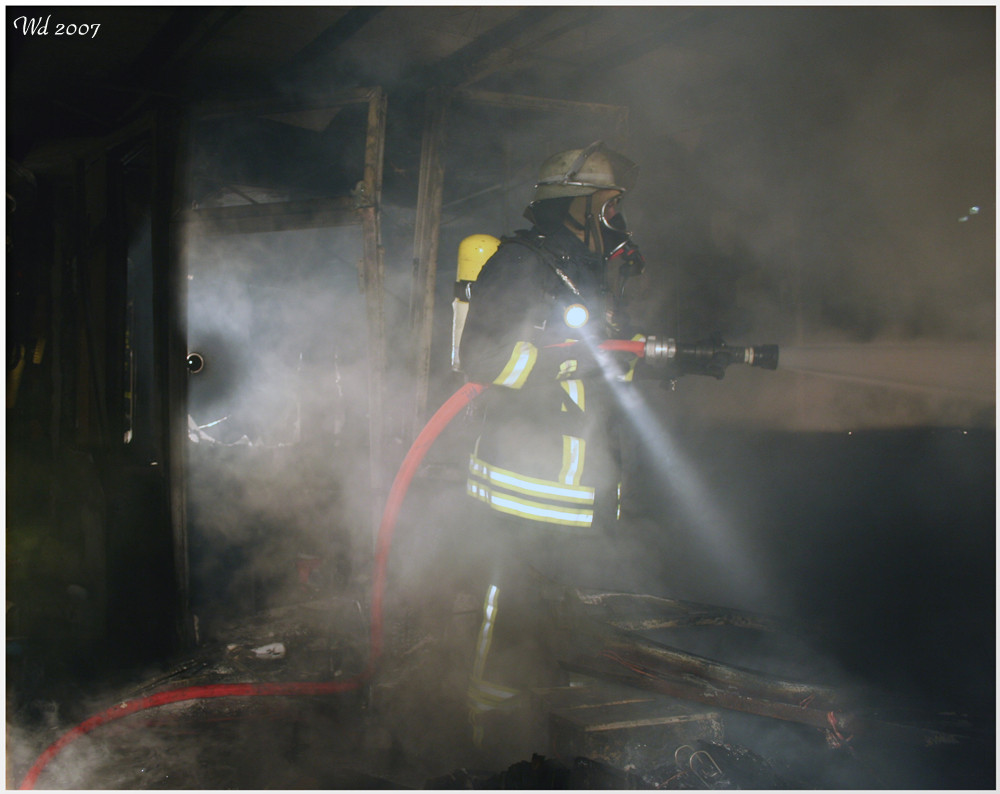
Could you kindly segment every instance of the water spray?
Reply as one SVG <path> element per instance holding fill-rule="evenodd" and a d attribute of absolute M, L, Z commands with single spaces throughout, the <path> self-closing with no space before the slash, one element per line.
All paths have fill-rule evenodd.
<path fill-rule="evenodd" d="M 839 380 L 877 387 L 936 395 L 954 396 L 977 402 L 992 402 L 995 398 L 995 346 L 982 343 L 956 343 L 926 342 L 916 340 L 893 343 L 885 342 L 817 344 L 787 347 L 783 351 L 782 369 L 808 376 Z"/>

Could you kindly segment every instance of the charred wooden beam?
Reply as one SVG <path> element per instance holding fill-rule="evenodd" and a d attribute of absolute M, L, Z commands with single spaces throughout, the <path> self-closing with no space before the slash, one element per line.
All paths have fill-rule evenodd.
<path fill-rule="evenodd" d="M 735 609 L 643 594 L 574 589 L 571 595 L 587 615 L 617 628 L 628 631 L 647 631 L 688 626 L 727 626 L 774 633 L 791 632 L 798 634 L 815 634 L 814 626 Z"/>
<path fill-rule="evenodd" d="M 560 12 L 558 7 L 539 7 L 528 7 L 505 22 L 493 27 L 469 43 L 432 65 L 415 73 L 401 88 L 420 89 L 427 86 L 455 86 L 464 83 L 476 74 L 485 59 Z"/>
<path fill-rule="evenodd" d="M 181 647 L 188 647 L 195 642 L 189 607 L 189 572 L 186 485 L 187 407 L 187 299 L 185 274 L 181 259 L 183 229 L 176 222 L 182 193 L 179 189 L 185 169 L 188 116 L 181 115 L 176 107 L 162 107 L 153 120 L 153 155 L 151 193 L 153 200 L 151 224 L 154 290 L 154 360 L 156 388 L 162 395 L 158 407 L 162 450 L 174 554 L 173 574 L 177 589 L 174 615 L 176 640 Z"/>
<path fill-rule="evenodd" d="M 715 686 L 736 688 L 742 691 L 774 700 L 799 705 L 806 703 L 818 703 L 830 708 L 838 706 L 843 697 L 837 690 L 826 686 L 790 681 L 766 675 L 759 672 L 696 655 L 673 647 L 634 637 L 608 642 L 607 649 L 635 663 L 669 670 L 673 674 L 698 677 Z"/>
<path fill-rule="evenodd" d="M 604 658 L 582 657 L 562 661 L 563 666 L 567 669 L 687 700 L 713 706 L 802 724 L 823 730 L 831 729 L 830 714 L 834 714 L 834 724 L 843 727 L 843 718 L 829 709 L 817 708 L 807 704 L 794 704 L 768 699 L 759 695 L 748 694 L 738 689 L 724 689 L 696 679 L 675 677 L 632 669 L 620 659 L 613 655 Z"/>
<path fill-rule="evenodd" d="M 844 746 L 857 736 L 929 747 L 982 741 L 973 725 L 954 717 L 904 721 L 879 718 L 871 708 L 863 714 L 848 691 L 827 686 L 785 680 L 756 671 L 714 660 L 661 644 L 588 618 L 571 621 L 573 634 L 566 647 L 572 649 L 559 661 L 565 668 L 647 690 L 711 706 L 802 724 L 824 731 L 831 746 Z M 597 600 L 626 594 L 598 593 Z M 744 613 L 734 612 L 737 624 L 743 622 Z"/>
<path fill-rule="evenodd" d="M 606 15 L 606 10 L 590 8 L 582 9 L 564 8 L 561 15 L 547 19 L 542 23 L 536 23 L 524 29 L 521 42 L 511 42 L 510 46 L 504 46 L 482 55 L 478 61 L 467 64 L 465 77 L 456 84 L 460 87 L 468 87 L 513 64 L 522 64 L 526 60 L 538 60 L 531 58 L 530 54 L 539 51 L 542 46 L 586 25 L 592 24 Z M 551 27 L 546 24 L 551 22 L 558 23 Z"/>
<path fill-rule="evenodd" d="M 210 119 L 242 115 L 255 116 L 275 116 L 283 113 L 300 114 L 306 111 L 328 108 L 357 103 L 366 103 L 371 100 L 373 89 L 369 87 L 363 87 L 313 94 L 307 97 L 282 96 L 254 97 L 223 101 L 206 101 L 192 106 L 192 115 L 200 121 Z"/>
<path fill-rule="evenodd" d="M 336 65 L 340 47 L 347 42 L 362 28 L 385 9 L 381 6 L 359 6 L 349 8 L 334 24 L 324 30 L 296 55 L 294 59 L 283 67 L 277 75 L 275 82 L 293 83 L 311 78 L 322 77 L 324 72 L 328 73 L 325 78 L 330 82 L 330 74 Z M 344 77 L 340 75 L 337 81 L 342 86 Z"/>
<path fill-rule="evenodd" d="M 383 469 L 385 426 L 383 405 L 386 364 L 386 350 L 384 308 L 384 252 L 381 239 L 380 214 L 386 127 L 387 99 L 382 89 L 370 89 L 368 96 L 368 109 L 363 180 L 354 192 L 363 231 L 363 257 L 359 265 L 359 275 L 365 299 L 368 340 L 368 361 L 370 470 L 373 539 L 377 531 L 380 521 L 383 493 Z"/>
<path fill-rule="evenodd" d="M 577 116 L 605 117 L 614 124 L 614 130 L 608 142 L 614 145 L 623 145 L 628 133 L 629 110 L 626 106 L 568 100 L 468 89 L 454 91 L 453 95 L 455 103 L 461 101 L 475 104 L 514 110 L 520 110 Z"/>
<path fill-rule="evenodd" d="M 359 221 L 355 200 L 349 196 L 324 199 L 312 199 L 203 208 L 183 211 L 179 219 L 192 229 L 204 234 L 224 234 L 297 230 L 305 229 L 357 225 Z"/>
<path fill-rule="evenodd" d="M 116 126 L 126 122 L 142 109 L 150 97 L 167 97 L 181 99 L 188 91 L 188 86 L 179 84 L 174 76 L 178 66 L 184 59 L 188 59 L 211 40 L 242 11 L 241 7 L 216 8 L 198 7 L 184 7 L 176 10 L 139 55 L 118 75 L 111 78 L 103 87 L 117 93 L 125 92 L 134 96 L 124 98 L 128 103 L 114 122 Z"/>
<path fill-rule="evenodd" d="M 629 46 L 617 48 L 616 52 L 609 52 L 601 62 L 606 73 L 633 65 L 636 61 L 652 52 L 677 44 L 686 38 L 705 29 L 715 23 L 732 18 L 740 19 L 744 9 L 723 7 L 713 8 L 690 8 L 678 7 L 671 10 L 671 15 L 667 25 L 658 26 L 655 30 L 637 31 L 636 37 L 630 41 Z M 584 79 L 593 67 L 585 60 L 581 62 L 579 70 L 571 79 Z"/>
<path fill-rule="evenodd" d="M 415 403 L 407 432 L 414 439 L 422 424 L 426 407 L 429 382 L 431 339 L 444 176 L 441 152 L 446 136 L 446 122 L 451 94 L 446 90 L 434 90 L 428 93 L 425 126 L 423 134 L 414 238 L 414 273 L 411 294 L 411 332 L 416 345 L 414 356 L 416 386 Z"/>
<path fill-rule="evenodd" d="M 810 703 L 794 704 L 773 700 L 735 688 L 723 689 L 696 680 L 629 672 L 614 660 L 581 657 L 561 662 L 566 669 L 714 707 L 800 724 L 823 731 L 832 747 L 842 747 L 863 738 L 927 747 L 976 743 L 984 740 L 968 724 L 953 718 L 938 727 L 916 724 L 908 724 L 875 718 L 853 712 L 817 707 Z"/>

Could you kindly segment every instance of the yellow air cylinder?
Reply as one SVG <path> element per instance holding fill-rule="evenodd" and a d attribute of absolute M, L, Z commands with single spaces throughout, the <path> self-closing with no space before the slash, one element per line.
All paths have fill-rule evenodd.
<path fill-rule="evenodd" d="M 496 251 L 500 243 L 499 239 L 487 234 L 473 234 L 460 241 L 458 252 L 457 277 L 455 284 L 455 295 L 452 303 L 453 311 L 451 368 L 456 372 L 462 371 L 459 356 L 460 342 L 468 311 L 471 288 L 484 264 Z"/>

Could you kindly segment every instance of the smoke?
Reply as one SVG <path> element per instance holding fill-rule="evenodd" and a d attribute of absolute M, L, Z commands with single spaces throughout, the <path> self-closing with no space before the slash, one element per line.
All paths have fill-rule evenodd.
<path fill-rule="evenodd" d="M 715 20 L 623 65 L 588 73 L 586 97 L 629 106 L 631 137 L 623 151 L 641 164 L 640 185 L 627 199 L 629 221 L 650 265 L 643 279 L 630 285 L 633 314 L 643 330 L 693 341 L 717 330 L 732 344 L 777 342 L 783 350 L 777 373 L 731 367 L 724 381 L 684 377 L 673 391 L 642 383 L 648 435 L 672 446 L 649 453 L 660 466 L 653 490 L 669 482 L 688 502 L 638 516 L 601 559 L 601 579 L 698 598 L 777 608 L 796 586 L 773 576 L 780 566 L 754 543 L 761 532 L 735 494 L 720 499 L 717 480 L 705 479 L 706 460 L 670 438 L 677 423 L 803 431 L 991 424 L 993 408 L 992 91 L 992 65 L 977 62 L 973 18 L 963 13 L 771 9 Z M 190 313 L 191 345 L 228 340 L 233 375 L 210 385 L 213 360 L 206 346 L 206 372 L 192 377 L 192 415 L 207 435 L 232 447 L 200 442 L 191 467 L 191 510 L 207 540 L 200 577 L 230 576 L 233 597 L 289 574 L 295 554 L 345 553 L 330 539 L 348 536 L 354 587 L 364 586 L 373 497 L 366 470 L 367 380 L 363 302 L 355 276 L 361 241 L 342 230 L 204 240 L 194 245 Z M 544 119 L 523 111 L 457 105 L 449 115 L 429 406 L 432 411 L 458 384 L 446 366 L 454 251 L 465 234 L 519 229 L 533 170 L 550 153 L 607 136 L 607 124 Z M 393 631 L 404 647 L 416 647 L 463 596 L 473 606 L 481 600 L 465 573 L 476 551 L 463 542 L 462 483 L 446 478 L 420 481 L 409 494 L 390 568 Z M 406 340 L 412 221 L 389 207 L 385 217 L 389 339 Z M 407 340 L 390 351 L 386 425 L 397 428 L 408 413 Z M 468 439 L 460 426 L 431 455 L 445 473 L 461 468 Z M 611 16 L 627 31 L 664 23 L 664 9 L 625 9 Z M 418 686 L 397 715 L 417 722 L 431 710 Z M 379 75 L 405 74 L 406 62 L 381 51 Z M 573 98 L 580 88 L 543 83 L 537 94 Z M 222 548 L 243 549 L 240 578 Z M 459 671 L 468 660 L 452 647 L 442 655 Z M 404 151 L 388 142 L 386 160 L 398 166 Z M 427 688 L 427 670 L 413 673 Z"/>
<path fill-rule="evenodd" d="M 814 530 L 826 506 L 809 501 L 801 523 L 822 537 L 787 542 L 788 525 L 770 527 L 744 489 L 727 491 L 718 456 L 673 433 L 678 427 L 840 431 L 927 426 L 990 427 L 995 409 L 994 108 L 992 16 L 980 9 L 741 9 L 686 25 L 674 9 L 643 7 L 607 11 L 617 44 L 588 56 L 585 73 L 568 86 L 542 70 L 530 85 L 494 86 L 524 93 L 627 105 L 630 137 L 620 148 L 641 166 L 639 185 L 626 199 L 629 222 L 650 266 L 629 288 L 632 314 L 643 331 L 694 341 L 718 330 L 732 344 L 777 343 L 783 348 L 776 373 L 732 366 L 722 381 L 686 376 L 673 391 L 654 382 L 637 383 L 645 423 L 632 433 L 651 437 L 649 478 L 621 532 L 577 572 L 590 583 L 737 605 L 806 610 L 796 571 L 783 570 L 780 559 L 833 548 L 840 529 Z M 224 234 L 212 228 L 187 239 L 188 349 L 204 356 L 205 369 L 189 376 L 188 502 L 193 605 L 203 637 L 227 638 L 231 622 L 271 606 L 344 592 L 363 601 L 368 594 L 374 508 L 381 500 L 369 469 L 369 356 L 364 297 L 357 276 L 363 246 L 358 228 Z M 461 697 L 481 600 L 468 569 L 476 554 L 461 479 L 470 430 L 459 419 L 430 455 L 440 477 L 421 478 L 408 496 L 390 566 L 390 634 L 413 669 L 389 711 L 398 722 L 390 729 L 427 757 L 443 751 L 436 738 L 459 733 L 437 699 L 447 683 Z M 448 368 L 449 308 L 458 240 L 470 233 L 506 234 L 520 227 L 534 170 L 549 153 L 613 136 L 608 120 L 554 117 L 516 110 L 455 105 L 450 116 L 428 408 L 432 411 L 458 384 Z M 218 171 L 255 202 L 340 193 L 361 152 L 359 140 L 339 137 L 356 118 L 347 114 L 286 146 L 212 127 L 194 162 L 204 175 Z M 383 208 L 389 367 L 383 405 L 390 452 L 375 480 L 387 486 L 402 452 L 413 399 L 410 327 L 413 215 L 388 200 Z M 387 143 L 387 192 L 413 199 L 420 124 L 391 121 L 402 129 Z M 350 48 L 342 58 L 388 82 L 408 72 L 416 45 Z M 736 444 L 738 473 L 773 468 L 785 458 Z M 296 563 L 304 557 L 323 561 L 306 586 Z M 786 732 L 777 727 L 757 749 L 780 751 Z M 659 46 L 631 53 L 629 43 L 655 33 Z M 222 183 L 208 180 L 195 191 L 210 198 Z M 836 678 L 842 673 L 833 661 L 812 659 Z"/>
<path fill-rule="evenodd" d="M 366 424 L 366 350 L 364 317 L 358 308 L 355 264 L 360 242 L 345 235 L 293 232 L 258 235 L 199 237 L 188 242 L 188 349 L 204 356 L 204 368 L 189 379 L 189 503 L 197 530 L 192 535 L 200 566 L 196 582 L 234 575 L 235 566 L 250 580 L 265 575 L 246 560 L 233 561 L 251 548 L 263 566 L 286 565 L 291 576 L 296 553 L 347 553 L 337 546 L 358 533 L 359 506 L 349 503 L 355 477 L 333 453 L 342 443 L 363 441 Z"/>
<path fill-rule="evenodd" d="M 993 402 L 981 386 L 992 379 L 995 334 L 994 99 L 991 28 L 974 13 L 856 9 L 760 9 L 713 22 L 698 36 L 682 37 L 633 65 L 642 83 L 617 70 L 632 109 L 633 138 L 643 173 L 628 210 L 650 265 L 645 284 L 633 291 L 646 323 L 665 335 L 695 340 L 717 330 L 731 343 L 777 342 L 785 348 L 859 343 L 857 369 L 870 369 L 873 348 L 977 344 L 981 349 L 969 372 L 953 380 L 954 368 L 904 355 L 891 367 L 900 380 L 965 395 L 964 401 L 913 395 L 885 381 L 879 390 L 815 379 L 829 358 L 824 354 L 793 377 L 755 378 L 750 393 L 734 401 L 699 385 L 696 398 L 684 406 L 716 421 L 756 422 L 781 427 L 780 413 L 791 419 L 790 429 L 992 423 Z M 691 70 L 697 70 L 695 83 L 710 90 L 691 92 Z M 963 388 L 975 378 L 974 395 Z"/>

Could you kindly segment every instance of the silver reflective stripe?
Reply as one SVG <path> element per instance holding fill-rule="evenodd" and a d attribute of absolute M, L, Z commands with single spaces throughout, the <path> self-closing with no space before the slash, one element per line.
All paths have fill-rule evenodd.
<path fill-rule="evenodd" d="M 574 436 L 564 435 L 563 440 L 564 447 L 563 456 L 563 465 L 560 475 L 560 481 L 568 485 L 574 485 L 578 486 L 582 475 L 585 445 L 585 440 Z"/>
<path fill-rule="evenodd" d="M 569 502 L 592 503 L 594 496 L 594 488 L 550 480 L 525 477 L 504 469 L 492 466 L 473 456 L 470 459 L 470 471 L 473 475 L 493 484 L 531 496 L 542 496 Z"/>
<path fill-rule="evenodd" d="M 513 388 L 521 388 L 531 371 L 537 358 L 537 349 L 532 343 L 521 341 L 516 344 L 510 358 L 504 368 L 493 383 L 497 385 Z"/>
<path fill-rule="evenodd" d="M 503 497 L 490 493 L 487 501 L 494 508 L 511 514 L 547 522 L 586 526 L 590 526 L 594 520 L 592 510 L 584 510 L 572 511 L 543 506 L 539 504 L 531 504 L 526 501 Z"/>
<path fill-rule="evenodd" d="M 469 687 L 485 697 L 494 701 L 503 701 L 518 694 L 518 690 L 498 684 L 489 682 L 475 677 Z"/>
<path fill-rule="evenodd" d="M 483 622 L 480 630 L 473 670 L 473 677 L 481 679 L 491 643 L 495 621 L 496 605 L 499 588 L 495 585 L 490 585 L 483 606 Z"/>
<path fill-rule="evenodd" d="M 588 507 L 575 508 L 567 507 L 560 508 L 538 502 L 497 494 L 485 486 L 469 482 L 466 489 L 469 495 L 487 504 L 495 510 L 511 515 L 552 524 L 564 524 L 577 527 L 588 527 L 594 523 L 594 511 Z"/>
<path fill-rule="evenodd" d="M 568 380 L 560 381 L 560 385 L 567 394 L 574 404 L 576 404 L 581 410 L 585 410 L 585 393 L 583 381 L 575 380 Z M 562 407 L 563 411 L 567 410 L 564 404 Z"/>
<path fill-rule="evenodd" d="M 588 507 L 575 508 L 567 507 L 561 508 L 510 496 L 497 495 L 488 487 L 469 481 L 466 488 L 469 495 L 482 501 L 498 511 L 528 519 L 549 523 L 573 526 L 588 527 L 593 524 L 593 510 Z"/>
<path fill-rule="evenodd" d="M 470 708 L 479 712 L 486 711 L 507 706 L 512 698 L 519 694 L 517 690 L 473 677 L 467 691 L 467 696 Z"/>
<path fill-rule="evenodd" d="M 478 638 L 472 674 L 467 692 L 470 709 L 477 712 L 486 711 L 501 706 L 506 701 L 518 694 L 518 690 L 493 682 L 487 681 L 483 677 L 492 642 L 497 615 L 499 588 L 495 585 L 489 585 L 483 607 L 483 619 Z"/>
<path fill-rule="evenodd" d="M 506 470 L 490 466 L 473 454 L 470 458 L 470 474 L 466 484 L 468 494 L 501 512 L 535 521 L 578 527 L 590 527 L 593 522 L 594 489 L 590 487 L 520 476 Z M 578 479 L 582 466 L 583 443 L 575 444 L 574 437 L 566 436 L 564 440 L 564 459 L 562 477 L 570 479 Z"/>

